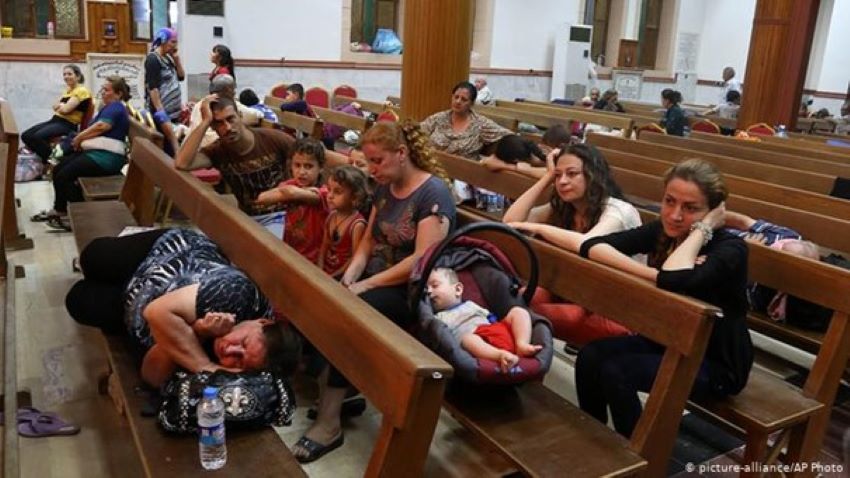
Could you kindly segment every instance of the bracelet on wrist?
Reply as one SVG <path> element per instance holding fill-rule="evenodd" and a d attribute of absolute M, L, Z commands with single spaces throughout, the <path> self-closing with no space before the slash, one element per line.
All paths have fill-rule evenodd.
<path fill-rule="evenodd" d="M 696 230 L 700 230 L 703 234 L 703 238 L 702 245 L 703 247 L 709 243 L 713 237 L 713 231 L 711 227 L 701 221 L 697 221 L 692 224 L 690 228 L 690 232 L 692 233 Z"/>

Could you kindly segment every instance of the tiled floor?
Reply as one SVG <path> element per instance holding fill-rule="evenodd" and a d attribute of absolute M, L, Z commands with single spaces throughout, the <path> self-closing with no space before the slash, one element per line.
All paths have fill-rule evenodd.
<path fill-rule="evenodd" d="M 134 449 L 129 429 L 116 413 L 109 399 L 97 393 L 97 379 L 106 369 L 106 359 L 95 331 L 79 326 L 69 318 L 64 308 L 64 295 L 77 276 L 71 269 L 71 261 L 76 252 L 72 234 L 51 232 L 44 224 L 28 222 L 28 217 L 51 204 L 52 191 L 47 181 L 17 185 L 16 192 L 23 205 L 18 212 L 19 222 L 24 232 L 35 241 L 35 250 L 9 253 L 10 260 L 25 267 L 26 277 L 16 281 L 18 376 L 19 387 L 31 390 L 34 407 L 55 411 L 83 427 L 78 436 L 35 439 L 21 438 L 21 476 L 44 478 L 142 476 L 140 464 Z M 426 476 L 500 476 L 513 471 L 501 457 L 478 442 L 444 411 L 439 421 L 426 467 Z M 363 416 L 348 421 L 345 426 L 346 445 L 317 462 L 304 467 L 312 477 L 346 477 L 362 476 L 382 418 L 371 406 Z M 841 454 L 841 437 L 850 424 L 850 396 L 844 395 L 847 400 L 834 409 L 821 463 L 837 465 Z M 576 403 L 570 357 L 559 354 L 544 384 Z M 292 426 L 278 430 L 285 443 L 291 445 L 310 425 L 305 412 L 315 397 L 309 386 L 302 385 L 296 417 Z M 704 473 L 684 471 L 674 476 L 735 476 L 718 470 L 721 465 L 732 465 L 736 450 L 703 463 Z M 811 358 L 783 349 L 780 355 L 804 364 Z M 794 371 L 781 363 L 770 365 L 784 376 Z M 837 472 L 823 476 L 846 476 Z M 707 465 L 719 465 L 709 472 Z M 686 449 L 691 443 L 679 443 Z"/>

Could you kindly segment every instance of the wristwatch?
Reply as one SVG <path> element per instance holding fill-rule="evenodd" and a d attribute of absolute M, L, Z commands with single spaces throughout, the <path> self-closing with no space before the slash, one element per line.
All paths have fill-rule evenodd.
<path fill-rule="evenodd" d="M 708 225 L 701 221 L 695 221 L 690 227 L 690 231 L 691 233 L 696 230 L 699 230 L 703 232 L 703 239 L 702 246 L 704 247 L 713 237 L 713 230 Z"/>

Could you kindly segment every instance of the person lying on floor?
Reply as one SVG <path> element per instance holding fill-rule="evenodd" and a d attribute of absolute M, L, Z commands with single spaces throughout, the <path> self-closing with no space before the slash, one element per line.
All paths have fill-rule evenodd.
<path fill-rule="evenodd" d="M 222 369 L 235 372 L 251 370 L 272 369 L 286 375 L 294 370 L 299 350 L 299 342 L 292 330 L 275 323 L 269 301 L 243 272 L 235 268 L 214 243 L 202 234 L 184 229 L 161 229 L 122 237 L 95 238 L 80 254 L 80 264 L 84 278 L 73 285 L 66 297 L 66 308 L 73 319 L 82 324 L 99 327 L 106 333 L 128 333 L 143 353 L 141 375 L 148 384 L 159 387 L 180 367 L 194 373 Z"/>

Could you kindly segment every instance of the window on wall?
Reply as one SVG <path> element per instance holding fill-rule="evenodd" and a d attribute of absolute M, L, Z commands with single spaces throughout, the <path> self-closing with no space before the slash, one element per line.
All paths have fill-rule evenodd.
<path fill-rule="evenodd" d="M 53 22 L 54 34 L 56 38 L 78 38 L 83 37 L 83 29 L 82 25 L 84 0 L 3 0 L 0 4 L 0 18 L 2 18 L 3 26 L 11 26 L 14 30 L 12 34 L 16 37 L 48 37 L 48 22 Z"/>
<path fill-rule="evenodd" d="M 663 0 L 642 0 L 642 4 L 639 31 L 638 56 L 638 67 L 649 69 L 654 69 L 656 60 L 663 2 Z"/>
<path fill-rule="evenodd" d="M 400 37 L 400 13 L 399 0 L 351 0 L 351 27 L 350 42 L 355 43 L 361 43 L 372 44 L 378 29 L 391 29 Z"/>
<path fill-rule="evenodd" d="M 586 0 L 584 24 L 593 26 L 593 35 L 591 47 L 591 55 L 594 62 L 601 66 L 614 63 L 605 60 L 606 47 L 608 30 L 608 22 L 610 10 L 610 0 Z"/>

